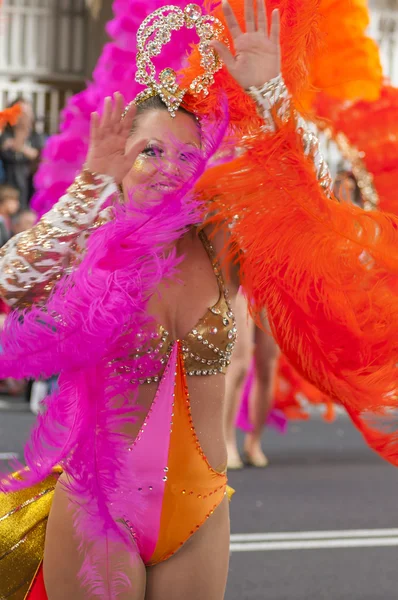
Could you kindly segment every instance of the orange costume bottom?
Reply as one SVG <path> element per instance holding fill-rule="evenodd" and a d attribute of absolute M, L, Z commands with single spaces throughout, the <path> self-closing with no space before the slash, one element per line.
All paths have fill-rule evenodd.
<path fill-rule="evenodd" d="M 137 490 L 139 496 L 148 506 L 148 517 L 139 529 L 126 518 L 125 522 L 135 539 L 138 551 L 144 563 L 149 566 L 166 560 L 181 548 L 184 544 L 200 527 L 220 504 L 228 493 L 226 474 L 218 472 L 211 467 L 202 449 L 194 428 L 184 366 L 178 341 L 174 348 L 154 402 L 145 422 L 129 452 L 132 465 L 137 461 L 137 468 L 134 473 L 134 481 L 142 482 Z M 10 576 L 0 583 L 0 596 L 14 600 L 47 600 L 43 577 L 42 564 L 45 529 L 42 524 L 47 520 L 58 472 L 49 483 L 43 482 L 39 491 L 30 489 L 17 493 L 0 496 L 0 539 L 11 541 L 6 549 L 0 541 L 0 569 L 3 573 L 2 560 L 7 555 L 6 569 Z M 157 442 L 154 436 L 161 434 L 159 428 L 166 427 L 168 432 L 167 455 L 167 467 L 162 467 L 160 473 L 156 462 Z M 147 464 L 141 459 L 145 456 L 150 457 L 151 464 Z M 36 505 L 44 500 L 47 504 L 38 510 Z M 10 533 L 17 526 L 17 539 Z M 30 551 L 30 561 L 23 555 Z M 167 379 L 169 383 L 169 394 L 167 388 Z M 167 410 L 170 415 L 166 421 Z M 161 458 L 159 464 L 165 465 Z"/>

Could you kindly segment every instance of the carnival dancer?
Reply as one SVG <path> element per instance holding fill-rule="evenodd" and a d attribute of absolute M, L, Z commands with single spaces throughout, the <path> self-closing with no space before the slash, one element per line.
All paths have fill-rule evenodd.
<path fill-rule="evenodd" d="M 122 95 L 106 100 L 103 115 L 93 114 L 90 146 L 85 168 L 63 199 L 29 232 L 18 235 L 1 252 L 1 293 L 14 308 L 1 339 L 5 354 L 0 363 L 0 375 L 41 377 L 60 373 L 59 389 L 49 401 L 26 450 L 27 469 L 2 481 L 1 520 L 2 596 L 17 598 L 33 578 L 28 598 L 53 600 L 91 597 L 146 600 L 181 598 L 220 600 L 224 597 L 229 557 L 229 517 L 223 418 L 224 377 L 237 335 L 231 301 L 242 284 L 254 316 L 266 310 L 272 332 L 283 352 L 316 385 L 352 408 L 352 414 L 395 406 L 398 300 L 386 285 L 373 286 L 375 271 L 388 281 L 397 276 L 397 219 L 382 214 L 369 215 L 333 199 L 329 174 L 315 139 L 294 109 L 280 72 L 279 13 L 274 11 L 269 23 L 264 2 L 224 3 L 224 19 L 218 6 L 209 17 L 195 4 L 183 10 L 169 5 L 147 17 L 138 31 L 137 78 L 147 87 L 125 111 Z M 163 69 L 157 82 L 153 60 L 174 31 L 185 27 L 196 29 L 200 39 L 179 84 L 175 72 Z M 235 160 L 207 169 L 207 163 L 218 150 L 228 128 L 240 150 Z M 292 22 L 287 3 L 285 23 Z"/>
<path fill-rule="evenodd" d="M 273 338 L 267 330 L 267 323 L 263 323 L 264 329 L 256 325 L 248 312 L 247 302 L 242 292 L 239 292 L 234 303 L 234 310 L 238 334 L 237 340 L 231 360 L 231 364 L 226 377 L 225 410 L 224 423 L 228 460 L 228 469 L 232 470 L 241 469 L 245 465 L 263 468 L 268 465 L 268 460 L 262 448 L 262 437 L 266 423 L 274 422 L 277 417 L 276 413 L 272 412 L 274 401 L 274 394 L 279 354 L 279 350 Z M 243 461 L 240 456 L 237 443 L 236 429 L 238 425 L 245 433 L 243 453 Z M 278 429 L 284 430 L 286 421 L 281 413 L 278 425 Z"/>

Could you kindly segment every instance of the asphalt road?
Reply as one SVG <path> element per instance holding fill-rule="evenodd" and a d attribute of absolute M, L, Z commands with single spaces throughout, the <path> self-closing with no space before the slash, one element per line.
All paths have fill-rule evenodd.
<path fill-rule="evenodd" d="M 333 424 L 325 424 L 319 418 L 291 425 L 288 434 L 282 437 L 271 431 L 263 438 L 271 466 L 264 470 L 248 469 L 230 474 L 230 483 L 237 491 L 231 505 L 232 533 L 230 573 L 226 600 L 398 600 L 398 471 L 382 461 L 366 448 L 360 436 L 343 416 Z M 28 413 L 14 410 L 0 410 L 0 453 L 20 452 L 34 418 Z"/>

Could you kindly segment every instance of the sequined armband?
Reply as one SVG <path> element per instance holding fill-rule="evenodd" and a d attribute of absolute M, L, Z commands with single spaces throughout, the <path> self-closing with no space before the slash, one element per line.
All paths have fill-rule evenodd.
<path fill-rule="evenodd" d="M 85 248 L 87 238 L 92 228 L 102 221 L 101 207 L 106 198 L 116 192 L 116 186 L 111 177 L 98 175 L 83 171 L 69 189 L 67 194 L 30 230 L 19 234 L 12 238 L 0 251 L 0 295 L 12 306 L 25 307 L 43 300 L 51 291 L 56 281 L 74 264 Z"/>
<path fill-rule="evenodd" d="M 321 186 L 328 194 L 332 186 L 332 180 L 330 175 L 328 166 L 321 152 L 317 136 L 309 130 L 306 122 L 293 108 L 290 96 L 286 85 L 281 75 L 279 75 L 260 88 L 252 87 L 248 90 L 249 95 L 255 100 L 259 111 L 264 120 L 264 130 L 270 132 L 275 132 L 277 128 L 275 116 L 283 122 L 293 117 L 296 123 L 296 128 L 302 139 L 304 151 L 305 155 L 311 157 L 315 167 L 318 180 Z"/>
<path fill-rule="evenodd" d="M 255 100 L 259 113 L 265 122 L 264 129 L 271 132 L 276 131 L 276 124 L 272 112 L 276 109 L 278 117 L 283 120 L 290 112 L 291 102 L 288 90 L 281 75 L 279 75 L 269 81 L 261 87 L 249 87 L 248 94 Z"/>

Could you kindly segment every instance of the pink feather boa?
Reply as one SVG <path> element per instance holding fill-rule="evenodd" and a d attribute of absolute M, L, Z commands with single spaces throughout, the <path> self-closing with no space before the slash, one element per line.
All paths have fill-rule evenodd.
<path fill-rule="evenodd" d="M 148 354 L 155 331 L 153 322 L 146 312 L 147 303 L 161 282 L 175 276 L 180 259 L 176 254 L 175 243 L 191 226 L 202 222 L 204 208 L 191 192 L 223 140 L 228 123 L 227 115 L 215 130 L 213 124 L 202 124 L 203 138 L 203 153 L 190 161 L 191 176 L 180 191 L 164 196 L 160 202 L 137 205 L 133 196 L 127 205 L 116 205 L 113 219 L 95 231 L 89 240 L 87 252 L 82 262 L 72 273 L 60 280 L 44 307 L 36 306 L 27 311 L 15 311 L 10 315 L 0 338 L 3 353 L 0 357 L 0 377 L 46 377 L 60 373 L 59 391 L 46 401 L 46 411 L 41 415 L 26 447 L 25 458 L 28 469 L 20 480 L 8 476 L 1 481 L 0 491 L 9 492 L 33 485 L 47 477 L 55 465 L 61 464 L 70 477 L 68 488 L 78 508 L 75 521 L 87 558 L 81 575 L 91 592 L 101 598 L 115 598 L 121 586 L 126 585 L 122 568 L 115 570 L 105 582 L 100 574 L 104 560 L 108 561 L 110 549 L 125 543 L 134 551 L 130 537 L 123 533 L 115 521 L 120 515 L 143 512 L 142 506 L 130 506 L 129 497 L 134 482 L 132 473 L 126 474 L 126 451 L 129 441 L 120 432 L 124 424 L 134 421 L 134 413 L 137 408 L 137 385 L 130 381 L 150 377 L 160 372 L 160 363 Z M 140 350 L 138 359 L 134 349 Z"/>

